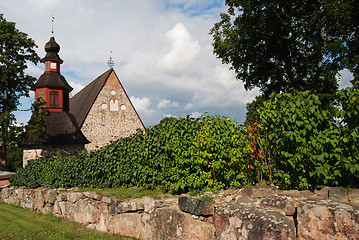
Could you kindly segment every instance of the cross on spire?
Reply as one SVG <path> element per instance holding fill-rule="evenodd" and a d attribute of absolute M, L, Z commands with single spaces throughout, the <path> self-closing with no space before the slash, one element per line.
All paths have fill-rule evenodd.
<path fill-rule="evenodd" d="M 107 62 L 108 65 L 111 69 L 115 64 L 113 60 L 111 54 L 112 56 L 112 51 L 110 51 L 110 57 L 108 61 Z"/>

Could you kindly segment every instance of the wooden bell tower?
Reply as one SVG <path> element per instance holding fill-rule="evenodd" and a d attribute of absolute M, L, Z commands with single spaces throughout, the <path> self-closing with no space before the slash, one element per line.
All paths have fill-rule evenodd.
<path fill-rule="evenodd" d="M 64 61 L 59 57 L 58 53 L 60 50 L 60 46 L 56 43 L 55 39 L 52 35 L 50 39 L 45 46 L 46 56 L 41 60 L 45 65 L 45 69 L 44 74 L 40 76 L 39 80 L 35 83 L 35 99 L 38 99 L 40 97 L 46 102 L 45 106 L 49 112 L 69 112 L 69 94 L 73 88 L 69 85 L 64 77 L 60 73 L 60 65 Z"/>

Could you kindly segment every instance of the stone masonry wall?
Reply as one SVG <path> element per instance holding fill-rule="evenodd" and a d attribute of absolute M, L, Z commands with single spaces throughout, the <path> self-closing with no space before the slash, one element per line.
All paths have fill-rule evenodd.
<path fill-rule="evenodd" d="M 58 152 L 62 155 L 68 156 L 73 155 L 79 154 L 80 153 L 85 149 L 84 144 L 67 144 L 69 145 L 53 146 L 43 146 L 42 149 L 24 149 L 23 152 L 23 168 L 27 165 L 29 161 L 37 159 L 46 158 L 46 159 L 51 158 L 55 158 Z"/>
<path fill-rule="evenodd" d="M 86 145 L 86 150 L 92 150 L 103 146 L 122 137 L 126 137 L 136 132 L 137 129 L 145 130 L 133 106 L 127 96 L 115 73 L 113 71 L 109 77 L 90 110 L 81 128 L 83 133 L 91 143 Z"/>
<path fill-rule="evenodd" d="M 349 239 L 353 240 L 359 238 L 359 189 L 353 189 L 348 192 L 344 192 L 339 188 L 325 188 L 319 191 L 312 192 L 306 191 L 279 191 L 275 186 L 258 186 L 241 189 L 233 189 L 220 192 L 216 194 L 208 193 L 213 199 L 214 203 L 187 196 L 176 197 L 168 199 L 157 200 L 147 197 L 139 199 L 123 200 L 99 195 L 94 192 L 78 192 L 62 189 L 49 189 L 45 188 L 31 189 L 9 187 L 0 189 L 0 201 L 21 206 L 47 214 L 51 214 L 84 224 L 88 227 L 100 231 L 144 239 L 219 239 L 223 240 L 244 239 L 262 240 L 277 239 Z"/>
<path fill-rule="evenodd" d="M 110 233 L 114 233 L 137 238 L 142 239 L 214 239 L 214 224 L 206 221 L 192 218 L 192 215 L 182 212 L 177 205 L 177 199 L 154 200 L 148 197 L 126 201 L 99 195 L 93 192 L 76 192 L 43 188 L 35 189 L 27 189 L 3 188 L 0 193 L 0 200 L 10 204 L 20 205 L 24 208 L 28 208 L 46 214 L 51 214 L 84 224 L 89 228 Z"/>

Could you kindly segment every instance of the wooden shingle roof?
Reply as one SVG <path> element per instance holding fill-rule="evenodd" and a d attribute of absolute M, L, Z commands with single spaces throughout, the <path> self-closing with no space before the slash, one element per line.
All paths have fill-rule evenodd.
<path fill-rule="evenodd" d="M 79 126 L 81 127 L 87 115 L 96 99 L 107 80 L 110 75 L 114 70 L 112 68 L 107 71 L 101 75 L 84 88 L 74 96 L 70 99 L 70 111 L 74 116 Z"/>
<path fill-rule="evenodd" d="M 66 89 L 70 92 L 74 89 L 68 84 L 66 80 L 61 74 L 53 72 L 46 72 L 44 73 L 43 73 L 35 84 L 35 88 L 40 88 L 44 87 L 55 88 Z"/>
<path fill-rule="evenodd" d="M 28 132 L 25 141 L 21 144 L 24 146 L 31 146 L 39 144 L 46 145 L 81 144 L 85 144 L 89 143 L 88 139 L 84 136 L 79 127 L 73 115 L 67 112 L 51 112 L 49 116 L 44 116 L 44 122 L 47 128 L 47 136 L 43 137 L 38 135 L 40 134 L 30 135 Z"/>

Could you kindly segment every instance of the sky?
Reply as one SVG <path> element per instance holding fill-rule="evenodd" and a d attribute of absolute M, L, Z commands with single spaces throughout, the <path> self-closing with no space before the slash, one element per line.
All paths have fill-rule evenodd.
<path fill-rule="evenodd" d="M 241 124 L 245 120 L 246 104 L 261 94 L 257 88 L 247 92 L 241 81 L 236 80 L 234 72 L 213 55 L 212 36 L 208 34 L 214 24 L 220 20 L 220 13 L 228 11 L 223 0 L 139 0 L 133 1 L 113 0 L 0 0 L 0 13 L 3 13 L 6 20 L 16 22 L 16 27 L 33 39 L 38 46 L 36 50 L 41 58 L 45 56 L 44 46 L 51 36 L 52 24 L 52 16 L 54 16 L 54 36 L 61 49 L 58 55 L 65 61 L 61 66 L 61 73 L 74 89 L 71 93 L 73 95 L 110 68 L 107 63 L 110 57 L 115 61 L 114 69 L 127 93 L 146 127 L 158 124 L 161 119 L 168 116 L 183 117 L 189 114 L 197 118 L 203 114 L 226 116 Z M 30 64 L 26 73 L 37 78 L 44 72 L 44 65 L 40 62 L 37 66 Z M 16 113 L 18 123 L 26 124 L 32 112 L 20 111 Z M 34 93 L 30 92 L 30 98 L 22 98 L 20 109 L 28 109 L 34 100 Z M 340 85 L 342 87 L 349 86 L 350 73 L 343 70 Z"/>

